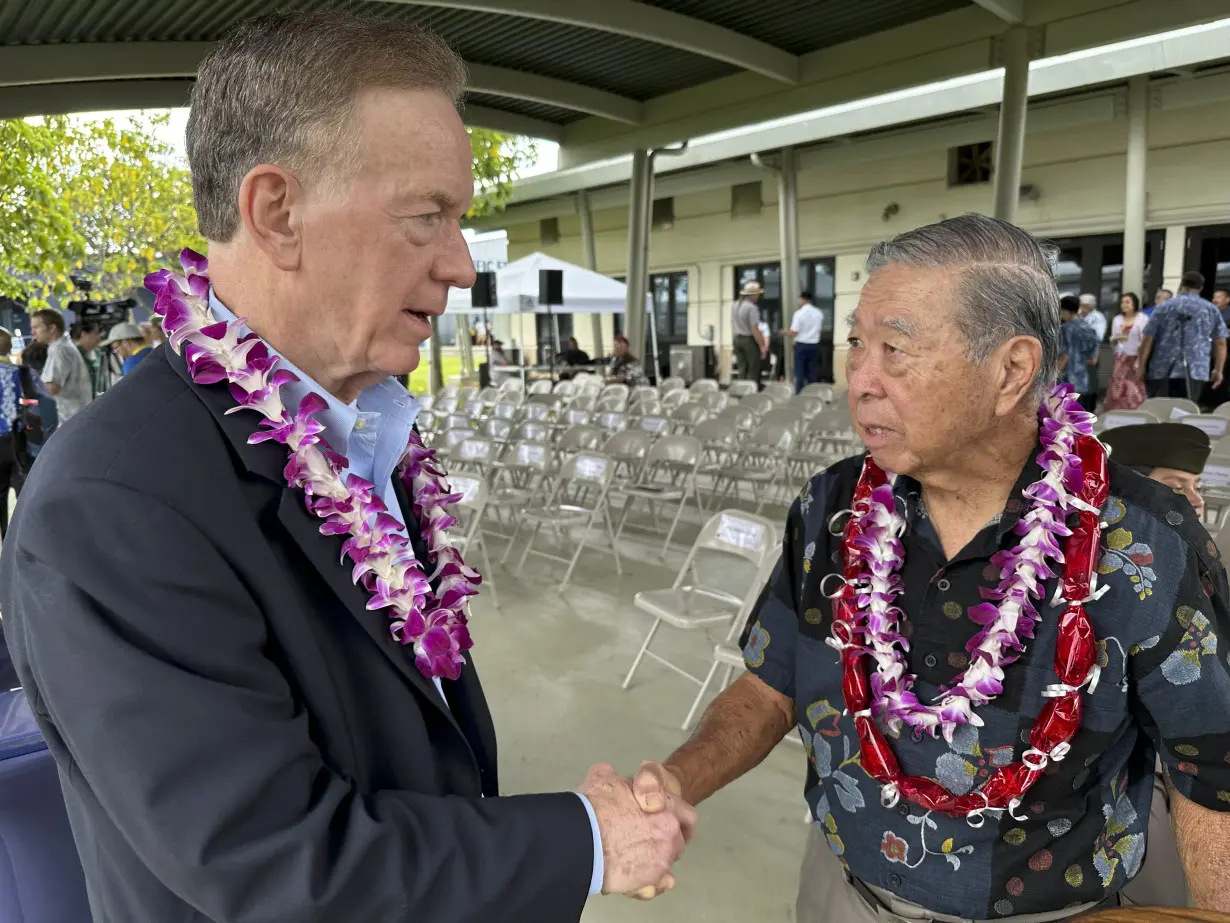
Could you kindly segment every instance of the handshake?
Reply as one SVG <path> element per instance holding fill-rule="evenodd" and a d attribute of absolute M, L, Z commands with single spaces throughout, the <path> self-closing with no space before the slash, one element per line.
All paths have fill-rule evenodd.
<path fill-rule="evenodd" d="M 600 764 L 592 767 L 578 791 L 589 799 L 595 813 L 602 841 L 604 865 L 603 894 L 624 893 L 637 899 L 648 900 L 674 887 L 675 879 L 670 870 L 692 837 L 697 821 L 696 810 L 681 798 L 681 780 L 671 771 L 657 762 L 646 762 L 632 779 L 618 776 L 610 765 Z"/>

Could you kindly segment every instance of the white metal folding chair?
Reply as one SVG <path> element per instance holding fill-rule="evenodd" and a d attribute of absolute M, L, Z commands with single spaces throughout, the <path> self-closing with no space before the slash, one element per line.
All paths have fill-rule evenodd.
<path fill-rule="evenodd" d="M 561 380 L 554 385 L 553 392 L 556 395 L 567 398 L 576 393 L 577 387 L 576 383 L 572 380 Z"/>
<path fill-rule="evenodd" d="M 726 392 L 733 398 L 742 399 L 752 395 L 758 394 L 758 388 L 755 382 L 744 380 L 740 380 L 731 383 Z"/>
<path fill-rule="evenodd" d="M 1146 399 L 1137 409 L 1142 412 L 1153 414 L 1160 421 L 1177 421 L 1184 415 L 1200 413 L 1199 405 L 1195 402 L 1187 399 L 1155 397 Z"/>
<path fill-rule="evenodd" d="M 524 395 L 524 386 L 519 378 L 508 378 L 500 385 L 498 390 L 504 395 L 514 394 L 519 395 Z"/>
<path fill-rule="evenodd" d="M 481 530 L 483 516 L 489 501 L 489 490 L 487 481 L 480 477 L 464 475 L 449 475 L 450 492 L 460 495 L 460 499 L 453 507 L 454 516 L 459 520 L 458 526 L 448 531 L 451 544 L 461 552 L 464 557 L 470 557 L 477 552 L 481 558 L 482 587 L 490 592 L 493 606 L 499 607 L 498 597 L 492 573 L 493 569 L 488 549 Z M 471 558 L 470 566 L 474 566 Z"/>
<path fill-rule="evenodd" d="M 582 552 L 588 546 L 591 530 L 598 526 L 604 526 L 610 543 L 610 551 L 614 558 L 617 573 L 622 576 L 623 572 L 608 504 L 608 495 L 615 467 L 614 462 L 604 454 L 585 452 L 566 460 L 546 505 L 526 508 L 522 515 L 524 522 L 533 528 L 515 572 L 520 576 L 529 553 L 534 553 L 569 564 L 559 590 L 567 588 Z M 581 536 L 570 559 L 533 550 L 543 526 L 553 529 L 557 534 L 577 528 L 581 529 Z M 521 529 L 520 522 L 513 536 L 512 544 L 516 545 Z"/>
<path fill-rule="evenodd" d="M 732 404 L 732 400 L 726 393 L 718 391 L 709 391 L 707 392 L 697 392 L 694 396 L 694 400 L 702 405 L 711 414 L 718 414 Z"/>
<path fill-rule="evenodd" d="M 616 533 L 617 540 L 621 537 L 632 508 L 638 500 L 643 500 L 652 513 L 654 530 L 658 532 L 658 506 L 676 504 L 674 515 L 664 541 L 662 553 L 666 554 L 687 502 L 691 497 L 702 514 L 697 486 L 697 473 L 705 451 L 699 439 L 686 435 L 670 435 L 657 440 L 646 456 L 642 475 L 634 482 L 612 490 L 612 497 L 621 497 L 624 502 Z"/>
<path fill-rule="evenodd" d="M 492 417 L 484 421 L 479 428 L 481 433 L 488 439 L 498 443 L 508 443 L 511 439 L 514 424 L 509 420 Z"/>
<path fill-rule="evenodd" d="M 698 379 L 689 387 L 689 392 L 694 395 L 717 392 L 719 389 L 719 383 L 713 379 Z"/>
<path fill-rule="evenodd" d="M 660 436 L 668 434 L 671 428 L 671 421 L 664 416 L 656 415 L 642 416 L 637 423 L 637 427 L 642 430 L 656 436 Z"/>
<path fill-rule="evenodd" d="M 616 398 L 620 400 L 623 406 L 627 405 L 631 391 L 630 387 L 626 384 L 620 383 L 612 383 L 604 387 L 599 396 L 599 401 L 610 398 Z"/>
<path fill-rule="evenodd" d="M 776 400 L 764 393 L 753 392 L 741 398 L 737 406 L 757 414 L 764 414 L 773 410 L 778 406 Z M 742 382 L 746 384 L 755 384 L 751 382 Z"/>
<path fill-rule="evenodd" d="M 553 383 L 547 379 L 532 382 L 527 392 L 531 395 L 552 394 L 554 387 Z"/>
<path fill-rule="evenodd" d="M 764 590 L 772 578 L 780 560 L 780 546 L 765 556 L 757 575 L 738 612 L 732 620 L 726 638 L 714 647 L 712 664 L 682 725 L 682 729 L 686 731 L 690 726 L 719 668 L 726 667 L 719 685 L 719 691 L 729 686 L 735 670 L 744 667 L 744 656 L 736 643 Z"/>
<path fill-rule="evenodd" d="M 1230 418 L 1230 402 L 1225 402 L 1214 409 L 1213 414 L 1217 416 Z"/>
<path fill-rule="evenodd" d="M 549 479 L 554 460 L 554 451 L 548 446 L 540 443 L 525 441 L 511 445 L 502 458 L 500 467 L 494 480 L 489 500 L 489 507 L 502 522 L 506 515 L 515 529 L 518 514 L 527 507 L 535 503 L 548 489 Z M 507 561 L 514 546 L 511 540 L 501 559 L 502 564 Z M 497 537 L 511 539 L 511 535 L 497 534 Z"/>
<path fill-rule="evenodd" d="M 598 451 L 608 438 L 610 434 L 598 427 L 585 425 L 578 425 L 565 430 L 556 443 L 557 450 L 561 453 L 575 453 L 585 451 Z"/>
<path fill-rule="evenodd" d="M 762 393 L 767 396 L 780 406 L 790 402 L 794 395 L 794 390 L 791 385 L 784 382 L 776 381 L 771 381 L 764 384 Z"/>
<path fill-rule="evenodd" d="M 786 406 L 792 409 L 798 410 L 806 419 L 810 420 L 825 410 L 826 406 L 825 401 L 817 395 L 798 394 Z"/>
<path fill-rule="evenodd" d="M 602 453 L 608 456 L 616 465 L 612 477 L 612 492 L 620 486 L 639 480 L 645 462 L 653 443 L 652 435 L 638 429 L 630 429 L 613 433 L 603 446 Z"/>
<path fill-rule="evenodd" d="M 828 404 L 832 404 L 834 400 L 834 389 L 833 385 L 825 383 L 813 383 L 804 387 L 801 394 L 807 396 L 815 395 Z"/>
<path fill-rule="evenodd" d="M 1098 419 L 1095 431 L 1100 432 L 1125 426 L 1148 424 L 1162 422 L 1157 416 L 1151 413 L 1139 410 L 1131 411 L 1114 410 L 1106 413 Z"/>
<path fill-rule="evenodd" d="M 450 453 L 450 473 L 472 475 L 482 478 L 487 477 L 491 472 L 500 450 L 497 444 L 486 438 L 476 437 L 468 437 L 455 444 Z"/>
<path fill-rule="evenodd" d="M 671 587 L 667 589 L 639 592 L 634 598 L 634 606 L 652 615 L 654 620 L 639 651 L 622 683 L 626 690 L 646 655 L 699 685 L 703 680 L 649 649 L 654 638 L 663 622 L 683 630 L 701 629 L 717 624 L 726 624 L 738 614 L 743 605 L 744 597 L 734 595 L 720 588 L 702 583 L 696 564 L 700 552 L 711 552 L 747 561 L 758 570 L 775 543 L 774 525 L 766 519 L 737 511 L 721 511 L 705 524 Z"/>
<path fill-rule="evenodd" d="M 479 437 L 475 430 L 468 427 L 455 427 L 447 429 L 437 440 L 437 444 L 433 447 L 437 453 L 443 457 L 450 457 L 455 447 L 465 440 Z"/>
<path fill-rule="evenodd" d="M 529 441 L 543 443 L 551 442 L 552 429 L 549 424 L 531 420 L 527 420 L 516 426 L 511 435 L 511 441 Z"/>
<path fill-rule="evenodd" d="M 680 377 L 672 376 L 664 379 L 659 388 L 659 392 L 663 397 L 675 391 L 686 390 L 686 382 Z"/>
<path fill-rule="evenodd" d="M 676 389 L 664 393 L 661 402 L 663 410 L 669 412 L 679 407 L 688 405 L 691 398 L 689 392 L 683 389 Z"/>
<path fill-rule="evenodd" d="M 720 505 L 734 489 L 737 499 L 739 487 L 745 484 L 750 486 L 756 501 L 756 513 L 760 512 L 766 503 L 783 484 L 788 465 L 788 454 L 796 439 L 793 425 L 785 423 L 767 423 L 762 425 L 745 440 L 738 461 L 717 471 L 715 487 L 715 505 Z"/>
<path fill-rule="evenodd" d="M 760 425 L 775 424 L 789 425 L 793 429 L 796 439 L 803 434 L 807 421 L 801 411 L 794 408 L 781 406 L 762 415 L 759 421 Z"/>
<path fill-rule="evenodd" d="M 699 403 L 685 403 L 672 410 L 669 415 L 674 432 L 686 434 L 692 431 L 698 424 L 709 416 L 709 411 Z"/>
<path fill-rule="evenodd" d="M 620 412 L 600 412 L 596 414 L 593 422 L 598 426 L 609 433 L 616 433 L 621 432 L 627 429 L 629 425 L 629 419 L 627 414 Z"/>
<path fill-rule="evenodd" d="M 597 412 L 611 412 L 624 413 L 628 408 L 627 397 L 619 394 L 604 394 L 597 399 L 595 408 Z"/>

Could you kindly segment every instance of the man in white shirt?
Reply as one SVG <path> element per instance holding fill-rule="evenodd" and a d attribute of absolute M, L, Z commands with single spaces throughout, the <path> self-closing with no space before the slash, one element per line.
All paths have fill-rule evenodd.
<path fill-rule="evenodd" d="M 1094 332 L 1098 339 L 1098 348 L 1088 362 L 1089 391 L 1084 397 L 1090 411 L 1096 407 L 1100 384 L 1098 370 L 1101 352 L 1101 346 L 1106 340 L 1108 325 L 1107 317 L 1097 307 L 1097 297 L 1090 293 L 1080 295 L 1079 316 Z"/>
<path fill-rule="evenodd" d="M 800 294 L 800 303 L 793 316 L 790 328 L 780 331 L 784 337 L 794 337 L 794 373 L 796 393 L 800 392 L 809 384 L 819 380 L 819 358 L 821 331 L 823 320 L 822 312 L 812 303 L 812 293 L 806 291 Z"/>

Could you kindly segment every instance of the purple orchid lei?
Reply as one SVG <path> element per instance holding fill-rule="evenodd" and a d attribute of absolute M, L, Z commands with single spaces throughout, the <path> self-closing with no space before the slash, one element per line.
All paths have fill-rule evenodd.
<path fill-rule="evenodd" d="M 1003 691 L 1004 667 L 1016 661 L 1025 648 L 1023 639 L 1032 638 L 1039 615 L 1032 601 L 1041 597 L 1043 581 L 1056 576 L 1055 565 L 1064 563 L 1059 539 L 1072 534 L 1065 521 L 1070 513 L 1089 508 L 1077 496 L 1082 486 L 1082 469 L 1073 446 L 1078 435 L 1091 435 L 1095 417 L 1081 409 L 1069 385 L 1058 385 L 1039 410 L 1041 451 L 1036 460 L 1046 474 L 1023 491 L 1032 506 L 1013 528 L 1021 542 L 991 558 L 1001 575 L 997 587 L 981 590 L 985 602 L 970 608 L 967 614 L 982 629 L 966 644 L 971 663 L 933 705 L 921 702 L 913 690 L 917 677 L 909 672 L 905 656 L 910 644 L 899 628 L 906 616 L 896 603 L 903 589 L 900 572 L 905 556 L 900 538 L 907 524 L 898 509 L 890 482 L 875 489 L 868 502 L 852 511 L 856 527 L 852 544 L 861 569 L 854 584 L 855 604 L 861 616 L 850 640 L 836 635 L 827 642 L 841 651 L 850 646 L 875 659 L 876 669 L 869 677 L 873 717 L 881 718 L 893 733 L 898 733 L 903 723 L 920 733 L 942 734 L 950 743 L 957 726 L 967 723 L 981 727 L 983 722 L 971 709 L 991 701 Z"/>
<path fill-rule="evenodd" d="M 353 562 L 352 579 L 369 593 L 368 610 L 389 609 L 391 635 L 401 644 L 413 647 L 416 666 L 424 676 L 457 679 L 472 641 L 467 627 L 466 600 L 477 593 L 481 578 L 451 545 L 447 530 L 457 522 L 446 509 L 461 498 L 451 493 L 445 475 L 435 463 L 435 455 L 413 431 L 399 467 L 433 566 L 429 576 L 414 555 L 404 525 L 390 513 L 372 483 L 354 475 L 341 476 L 349 462 L 330 447 L 315 416 L 328 405 L 321 395 L 309 392 L 292 413 L 282 404 L 281 387 L 299 380 L 291 371 L 277 368 L 281 359 L 255 333 L 244 333 L 246 321 L 218 322 L 209 309 L 209 282 L 206 258 L 186 248 L 181 254 L 182 274 L 163 269 L 146 277 L 145 286 L 156 295 L 154 310 L 163 316 L 169 347 L 183 354 L 193 381 L 205 385 L 227 382 L 237 405 L 226 413 L 252 409 L 263 417 L 249 443 L 272 441 L 286 446 L 290 454 L 283 473 L 288 486 L 304 491 L 307 509 L 321 519 L 321 534 L 347 536 L 341 547 L 342 559 Z"/>

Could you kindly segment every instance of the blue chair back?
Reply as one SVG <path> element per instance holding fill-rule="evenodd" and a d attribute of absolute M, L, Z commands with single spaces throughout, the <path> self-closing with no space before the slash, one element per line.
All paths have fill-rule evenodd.
<path fill-rule="evenodd" d="M 90 923 L 91 918 L 82 870 L 68 821 L 55 763 L 35 722 L 23 691 L 0 692 L 0 921 L 7 923 Z"/>

